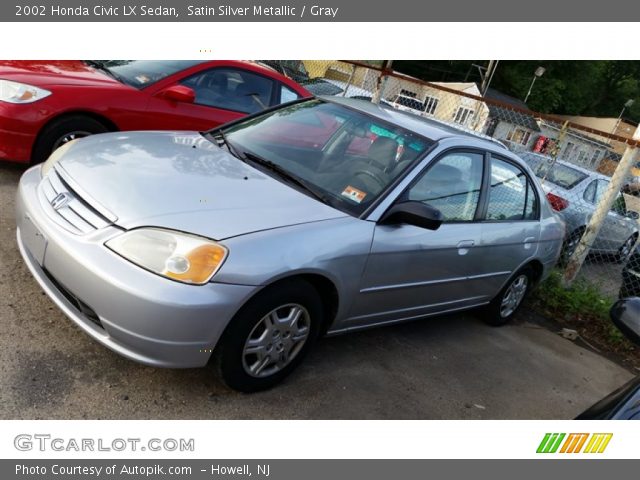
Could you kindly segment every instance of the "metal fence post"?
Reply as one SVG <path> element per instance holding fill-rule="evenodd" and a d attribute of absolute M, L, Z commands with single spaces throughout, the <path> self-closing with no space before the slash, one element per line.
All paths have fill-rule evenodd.
<path fill-rule="evenodd" d="M 383 68 L 377 82 L 375 90 L 373 94 L 371 102 L 375 104 L 379 104 L 386 85 L 387 79 L 386 72 L 391 68 L 392 64 L 392 60 L 388 60 L 383 63 Z"/>
<path fill-rule="evenodd" d="M 637 161 L 638 148 L 634 146 L 628 146 L 625 151 L 613 175 L 606 191 L 596 208 L 574 253 L 569 259 L 563 274 L 563 284 L 568 287 L 575 279 L 580 270 L 589 251 L 601 228 L 603 223 L 621 190 L 624 181 L 630 172 L 632 167 Z M 640 140 L 640 125 L 636 130 L 633 136 L 633 140 Z"/>

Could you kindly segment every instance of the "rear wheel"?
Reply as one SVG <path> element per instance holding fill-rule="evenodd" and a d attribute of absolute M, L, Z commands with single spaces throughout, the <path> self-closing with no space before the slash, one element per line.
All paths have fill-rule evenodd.
<path fill-rule="evenodd" d="M 35 143 L 32 156 L 32 163 L 35 164 L 45 161 L 53 151 L 72 140 L 88 136 L 94 134 L 103 133 L 109 131 L 105 125 L 98 121 L 90 117 L 83 115 L 74 115 L 55 120 L 44 128 Z"/>
<path fill-rule="evenodd" d="M 275 285 L 261 292 L 244 306 L 227 327 L 216 353 L 215 359 L 223 380 L 229 387 L 244 392 L 258 391 L 273 387 L 293 371 L 302 361 L 319 334 L 319 327 L 322 316 L 322 306 L 320 298 L 314 287 L 304 280 L 295 280 Z"/>
<path fill-rule="evenodd" d="M 504 287 L 485 309 L 483 317 L 485 322 L 493 326 L 500 326 L 509 322 L 513 317 L 521 305 L 526 295 L 532 287 L 535 276 L 533 269 L 529 266 L 525 266 L 513 275 Z"/>
<path fill-rule="evenodd" d="M 584 232 L 584 228 L 579 228 L 571 233 L 567 239 L 563 244 L 561 253 L 559 263 L 562 266 L 566 265 L 571 257 L 575 252 L 577 248 L 582 236 Z"/>

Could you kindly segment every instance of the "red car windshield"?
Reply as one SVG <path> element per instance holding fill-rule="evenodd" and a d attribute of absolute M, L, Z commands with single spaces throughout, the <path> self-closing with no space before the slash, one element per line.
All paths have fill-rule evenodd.
<path fill-rule="evenodd" d="M 109 61 L 96 61 L 86 62 L 90 65 L 105 70 L 122 82 L 133 87 L 140 89 L 147 87 L 168 76 L 201 63 L 201 61 L 189 60 L 162 61 L 146 60 L 111 60 Z"/>

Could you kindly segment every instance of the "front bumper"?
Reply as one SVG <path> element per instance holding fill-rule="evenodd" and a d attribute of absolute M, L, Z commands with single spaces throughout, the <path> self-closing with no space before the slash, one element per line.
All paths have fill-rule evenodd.
<path fill-rule="evenodd" d="M 71 320 L 99 343 L 128 358 L 151 366 L 179 368 L 200 367 L 207 363 L 212 351 L 226 326 L 238 309 L 261 287 L 212 283 L 202 286 L 195 286 L 178 283 L 143 270 L 115 254 L 104 246 L 104 242 L 122 231 L 112 225 L 84 235 L 77 235 L 63 229 L 52 220 L 53 209 L 43 201 L 38 189 L 41 179 L 39 166 L 26 171 L 21 179 L 16 200 L 17 240 L 20 251 L 29 269 L 45 292 Z"/>
<path fill-rule="evenodd" d="M 37 126 L 34 119 L 28 118 L 22 118 L 25 116 L 15 107 L 25 107 L 21 105 L 18 106 L 0 102 L 0 161 L 8 161 L 22 163 L 29 163 L 31 159 L 31 155 L 32 147 L 37 135 Z"/>

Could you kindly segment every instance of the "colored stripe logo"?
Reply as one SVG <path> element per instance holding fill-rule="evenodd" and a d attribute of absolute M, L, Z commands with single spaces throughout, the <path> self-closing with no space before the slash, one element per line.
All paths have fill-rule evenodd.
<path fill-rule="evenodd" d="M 536 451 L 536 453 L 546 454 L 565 453 L 603 453 L 607 447 L 613 435 L 612 433 L 572 433 L 568 434 L 564 433 L 546 433 Z"/>

